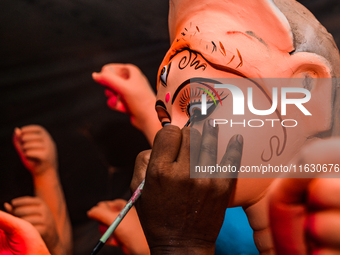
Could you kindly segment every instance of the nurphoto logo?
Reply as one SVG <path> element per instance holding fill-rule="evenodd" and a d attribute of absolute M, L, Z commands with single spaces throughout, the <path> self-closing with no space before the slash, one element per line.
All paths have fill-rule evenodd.
<path fill-rule="evenodd" d="M 309 90 L 303 88 L 299 88 L 283 87 L 281 90 L 281 115 L 286 115 L 286 109 L 288 104 L 294 105 L 305 115 L 313 115 L 302 105 L 308 102 L 311 98 L 311 94 Z M 244 115 L 245 99 L 244 95 L 241 89 L 234 85 L 226 84 L 215 84 L 215 88 L 228 89 L 231 93 L 233 100 L 233 115 Z M 254 108 L 253 101 L 253 95 L 252 88 L 248 86 L 247 91 L 247 104 L 249 111 L 255 115 L 265 116 L 274 113 L 277 108 L 278 104 L 278 89 L 274 87 L 272 89 L 272 105 L 270 109 L 264 110 L 259 110 Z M 206 94 L 201 94 L 201 115 L 207 115 L 207 94 L 211 97 L 216 106 L 217 103 L 214 97 L 210 92 L 202 88 L 198 88 L 206 92 Z M 287 98 L 287 93 L 301 93 L 305 95 L 305 97 L 295 99 Z M 219 96 L 216 91 L 214 91 L 215 95 Z M 222 105 L 220 98 L 219 99 Z"/>

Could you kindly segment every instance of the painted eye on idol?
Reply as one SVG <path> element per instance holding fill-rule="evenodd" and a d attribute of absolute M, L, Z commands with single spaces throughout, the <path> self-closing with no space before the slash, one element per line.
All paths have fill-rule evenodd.
<path fill-rule="evenodd" d="M 167 80 L 171 65 L 171 63 L 169 63 L 169 64 L 163 67 L 160 74 L 160 80 L 164 86 L 167 86 Z"/>
<path fill-rule="evenodd" d="M 210 116 L 213 111 L 214 111 L 218 104 L 222 102 L 227 96 L 223 96 L 223 90 L 220 94 L 215 90 L 207 89 L 196 86 L 187 86 L 182 89 L 181 94 L 179 98 L 179 106 L 182 112 L 186 114 L 189 118 L 194 116 L 193 121 L 198 122 L 196 121 L 201 121 L 205 119 Z"/>

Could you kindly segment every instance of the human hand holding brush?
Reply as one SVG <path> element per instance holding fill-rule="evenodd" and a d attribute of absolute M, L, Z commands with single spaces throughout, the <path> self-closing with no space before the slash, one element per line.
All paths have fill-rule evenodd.
<path fill-rule="evenodd" d="M 213 128 L 206 121 L 202 136 L 197 130 L 184 127 L 182 130 L 175 126 L 170 125 L 165 127 L 157 133 L 151 155 L 150 151 L 142 152 L 136 159 L 134 175 L 131 186 L 133 191 L 145 177 L 145 185 L 141 197 L 135 204 L 152 254 L 214 254 L 215 243 L 224 219 L 225 212 L 235 185 L 236 179 L 217 178 L 213 179 L 196 179 L 190 178 L 190 149 L 195 150 L 191 154 L 194 158 L 192 162 L 202 165 L 216 165 L 218 128 Z M 220 165 L 235 165 L 238 169 L 241 160 L 243 143 L 242 137 L 237 135 L 231 138 L 225 154 Z"/>

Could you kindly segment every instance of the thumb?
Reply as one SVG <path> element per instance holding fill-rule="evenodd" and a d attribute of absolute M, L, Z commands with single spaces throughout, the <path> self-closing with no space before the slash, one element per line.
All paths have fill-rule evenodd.
<path fill-rule="evenodd" d="M 26 222 L 16 217 L 11 215 L 8 213 L 1 211 L 0 212 L 0 229 L 4 231 L 7 235 L 11 235 L 15 233 L 18 229 L 20 229 L 21 224 L 26 224 Z"/>
<path fill-rule="evenodd" d="M 149 162 L 151 153 L 151 150 L 145 150 L 147 151 L 142 151 L 137 157 L 135 162 L 135 166 L 132 180 L 130 186 L 131 190 L 134 192 L 145 178 L 146 174 L 146 172 Z"/>
<path fill-rule="evenodd" d="M 100 202 L 95 206 L 88 211 L 87 214 L 89 218 L 96 220 L 108 226 L 112 224 L 112 223 L 116 218 L 120 212 L 124 207 L 126 204 L 128 202 L 122 199 L 115 199 L 117 200 L 109 201 L 104 201 Z"/>
<path fill-rule="evenodd" d="M 112 201 L 108 201 L 108 205 L 111 210 L 115 212 L 119 212 L 118 213 L 122 210 L 123 210 L 123 209 L 127 203 L 127 201 L 123 199 L 116 199 Z"/>
<path fill-rule="evenodd" d="M 22 150 L 21 141 L 21 136 L 22 132 L 20 128 L 16 127 L 14 130 L 13 137 L 13 144 L 15 147 L 18 153 L 21 155 L 23 154 Z"/>
<path fill-rule="evenodd" d="M 108 205 L 104 206 L 101 206 L 101 203 L 107 203 L 105 202 L 100 202 L 98 205 L 92 208 L 87 212 L 87 216 L 92 219 L 96 220 L 99 222 L 104 224 L 108 226 L 113 222 L 118 215 L 119 213 L 119 211 L 112 211 L 109 207 Z"/>
<path fill-rule="evenodd" d="M 25 157 L 21 142 L 21 137 L 22 133 L 21 129 L 16 127 L 14 130 L 13 137 L 13 144 L 20 158 L 24 165 L 25 165 L 26 159 L 26 155 Z"/>

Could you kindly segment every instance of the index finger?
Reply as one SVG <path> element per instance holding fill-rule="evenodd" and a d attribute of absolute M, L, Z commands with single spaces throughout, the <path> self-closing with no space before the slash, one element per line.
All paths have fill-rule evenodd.
<path fill-rule="evenodd" d="M 39 205 L 41 201 L 40 200 L 40 199 L 36 197 L 25 196 L 23 197 L 16 198 L 11 201 L 12 206 L 17 207 L 27 205 Z"/>
<path fill-rule="evenodd" d="M 222 167 L 227 167 L 233 171 L 227 171 L 227 176 L 223 176 L 223 177 L 230 178 L 237 178 L 241 162 L 243 149 L 243 139 L 242 135 L 234 135 L 230 140 L 227 146 L 226 151 L 220 163 L 221 168 Z"/>
<path fill-rule="evenodd" d="M 39 125 L 29 125 L 21 127 L 22 134 L 23 133 L 37 133 L 39 134 L 46 130 L 41 126 Z"/>
<path fill-rule="evenodd" d="M 182 137 L 182 133 L 179 127 L 172 125 L 168 125 L 160 130 L 156 135 L 153 146 L 150 158 L 150 163 L 159 162 L 166 163 L 170 163 L 174 162 L 177 158 L 181 144 Z"/>
<path fill-rule="evenodd" d="M 182 138 L 181 145 L 179 151 L 178 157 L 177 158 L 177 162 L 184 162 L 189 160 L 190 158 L 190 164 L 196 164 L 198 160 L 200 151 L 201 139 L 201 135 L 199 131 L 193 128 L 185 127 L 182 130 Z"/>
<path fill-rule="evenodd" d="M 218 130 L 218 126 L 216 125 L 215 127 L 211 125 L 211 121 L 207 119 L 204 123 L 201 141 L 200 154 L 198 164 L 200 166 L 212 166 L 216 165 L 217 157 L 217 152 Z"/>

